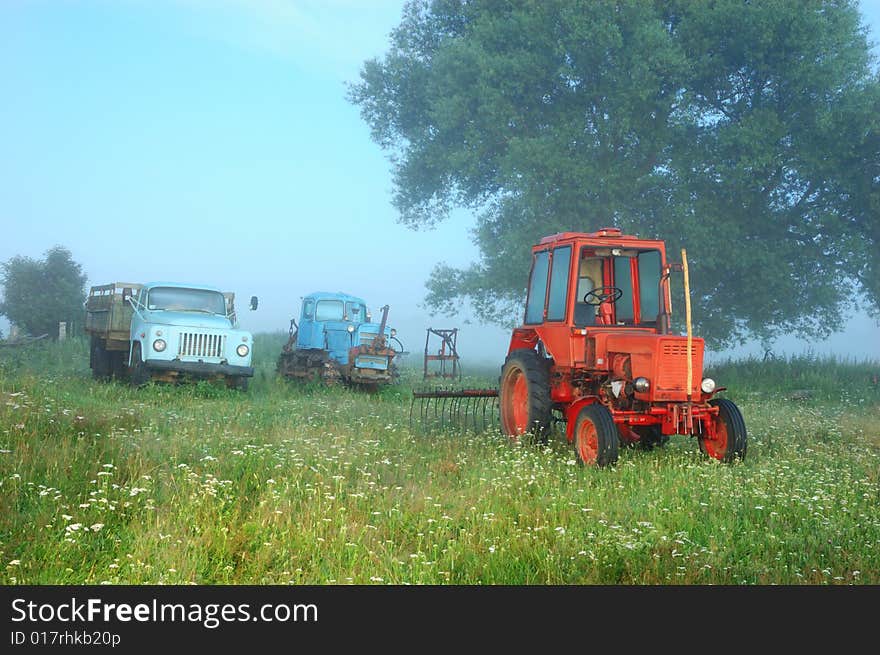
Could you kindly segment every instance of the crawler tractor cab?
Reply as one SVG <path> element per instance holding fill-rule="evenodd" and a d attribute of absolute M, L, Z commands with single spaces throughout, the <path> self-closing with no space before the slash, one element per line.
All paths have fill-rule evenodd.
<path fill-rule="evenodd" d="M 298 322 L 291 320 L 290 339 L 283 348 L 277 364 L 278 371 L 286 377 L 308 380 L 317 379 L 329 384 L 337 381 L 375 386 L 395 381 L 397 374 L 394 358 L 403 350 L 393 347 L 400 344 L 396 337 L 396 331 L 387 325 L 388 306 L 383 306 L 380 323 L 374 323 L 363 299 L 343 293 L 316 292 L 304 297 Z"/>
<path fill-rule="evenodd" d="M 648 447 L 664 444 L 673 433 L 695 436 L 705 454 L 726 462 L 745 455 L 747 437 L 744 421 L 734 402 L 714 396 L 720 390 L 711 379 L 702 377 L 704 340 L 670 333 L 670 272 L 684 270 L 687 287 L 687 268 L 667 261 L 664 242 L 624 235 L 616 228 L 607 228 L 591 233 L 563 233 L 547 236 L 534 246 L 523 325 L 514 330 L 500 379 L 499 404 L 503 432 L 514 437 L 545 439 L 553 412 L 566 422 L 566 433 L 582 463 L 604 465 L 617 461 L 620 442 Z"/>

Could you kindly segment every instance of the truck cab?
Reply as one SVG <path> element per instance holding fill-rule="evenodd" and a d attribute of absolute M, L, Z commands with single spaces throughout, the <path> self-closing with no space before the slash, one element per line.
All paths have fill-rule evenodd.
<path fill-rule="evenodd" d="M 234 295 L 209 286 L 183 284 L 170 282 L 153 282 L 142 286 L 127 299 L 133 309 L 130 326 L 129 370 L 134 384 L 153 379 L 173 379 L 185 374 L 200 377 L 224 376 L 230 385 L 245 388 L 249 378 L 253 376 L 252 357 L 253 338 L 250 332 L 239 329 L 234 306 Z"/>
<path fill-rule="evenodd" d="M 310 379 L 318 376 L 328 383 L 338 378 L 345 382 L 375 384 L 393 381 L 397 374 L 393 359 L 399 352 L 390 345 L 396 341 L 396 331 L 387 325 L 388 306 L 382 307 L 382 320 L 376 324 L 363 299 L 346 293 L 316 292 L 303 297 L 298 324 L 292 320 L 290 340 L 283 350 L 278 365 L 279 372 L 288 377 Z"/>

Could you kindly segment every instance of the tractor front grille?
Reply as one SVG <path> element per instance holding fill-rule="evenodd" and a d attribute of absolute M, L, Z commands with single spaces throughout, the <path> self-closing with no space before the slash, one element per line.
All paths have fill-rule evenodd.
<path fill-rule="evenodd" d="M 374 340 L 379 334 L 375 332 L 360 332 L 360 345 L 364 345 L 371 346 Z"/>
<path fill-rule="evenodd" d="M 178 357 L 221 358 L 224 352 L 226 336 L 222 335 L 191 332 L 187 332 L 179 334 Z"/>
<path fill-rule="evenodd" d="M 664 340 L 661 345 L 656 388 L 660 390 L 686 392 L 687 382 L 687 345 L 686 340 Z M 699 384 L 702 368 L 702 342 L 694 342 L 691 348 L 693 367 L 693 380 L 695 389 Z"/>

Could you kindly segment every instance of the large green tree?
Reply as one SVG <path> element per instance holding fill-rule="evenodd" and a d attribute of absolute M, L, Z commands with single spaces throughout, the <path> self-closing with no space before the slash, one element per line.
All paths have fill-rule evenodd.
<path fill-rule="evenodd" d="M 17 255 L 0 266 L 0 280 L 3 290 L 3 299 L 0 303 L 0 314 L 4 315 L 15 325 L 35 336 L 47 334 L 57 339 L 59 322 L 63 321 L 72 326 L 81 325 L 84 315 L 83 303 L 85 298 L 84 287 L 87 279 L 79 264 L 74 261 L 69 250 L 59 245 L 46 251 L 43 261 Z"/>
<path fill-rule="evenodd" d="M 565 230 L 590 231 L 610 224 L 640 236 L 666 238 L 672 254 L 687 247 L 698 328 L 718 346 L 754 336 L 767 340 L 784 331 L 819 337 L 841 326 L 856 299 L 865 297 L 874 309 L 880 306 L 878 208 L 878 83 L 855 0 L 520 0 L 415 0 L 407 4 L 384 57 L 366 62 L 349 95 L 394 163 L 395 203 L 403 223 L 418 229 L 442 221 L 453 207 L 467 207 L 478 213 L 474 236 L 481 259 L 462 271 L 440 263 L 428 283 L 428 306 L 448 312 L 468 299 L 480 317 L 501 323 L 520 317 L 529 262 L 529 247 L 544 235 Z"/>

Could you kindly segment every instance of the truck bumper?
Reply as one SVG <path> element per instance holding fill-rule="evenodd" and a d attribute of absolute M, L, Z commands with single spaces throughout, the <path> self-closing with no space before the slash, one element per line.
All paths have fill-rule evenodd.
<path fill-rule="evenodd" d="M 189 362 L 177 360 L 166 360 L 146 359 L 145 364 L 148 370 L 176 372 L 204 376 L 221 375 L 237 377 L 253 377 L 255 368 L 248 366 L 238 366 L 219 363 Z"/>

